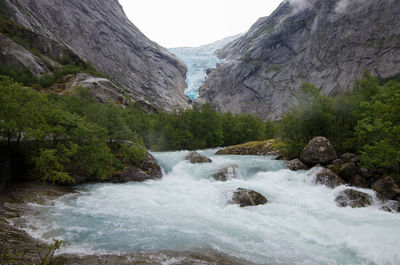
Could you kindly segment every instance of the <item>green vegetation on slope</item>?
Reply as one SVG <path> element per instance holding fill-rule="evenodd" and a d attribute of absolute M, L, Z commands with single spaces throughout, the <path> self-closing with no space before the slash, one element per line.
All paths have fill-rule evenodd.
<path fill-rule="evenodd" d="M 392 166 L 400 162 L 400 82 L 396 78 L 378 82 L 370 73 L 366 72 L 363 78 L 354 82 L 354 86 L 351 92 L 333 97 L 322 96 L 314 85 L 307 84 L 303 85 L 302 91 L 297 98 L 298 104 L 292 108 L 290 112 L 284 116 L 280 123 L 280 134 L 286 145 L 286 150 L 289 156 L 297 157 L 309 140 L 316 136 L 324 136 L 331 140 L 340 153 L 349 151 L 361 154 L 363 165 L 372 168 L 383 166 Z"/>
<path fill-rule="evenodd" d="M 88 176 L 93 179 L 106 179 L 111 177 L 114 172 L 120 170 L 126 165 L 136 165 L 144 156 L 146 151 L 141 137 L 129 129 L 124 118 L 124 110 L 115 104 L 99 104 L 90 99 L 87 92 L 82 90 L 78 96 L 59 96 L 52 94 L 42 94 L 30 88 L 24 87 L 5 76 L 0 76 L 0 136 L 6 140 L 2 147 L 14 156 L 25 159 L 29 169 L 35 168 L 34 172 L 44 180 L 56 183 L 74 182 L 74 176 Z"/>
<path fill-rule="evenodd" d="M 23 47 L 39 58 L 44 62 L 51 73 L 38 76 L 36 76 L 27 69 L 18 64 L 10 64 L 9 62 L 0 64 L 0 75 L 8 76 L 26 86 L 31 86 L 37 89 L 49 87 L 58 81 L 60 78 L 69 74 L 86 73 L 96 77 L 107 77 L 98 71 L 89 63 L 84 61 L 77 55 L 68 48 L 59 44 L 52 40 L 48 39 L 48 42 L 54 42 L 53 45 L 57 46 L 57 48 L 61 49 L 59 57 L 52 57 L 44 47 L 41 41 L 46 42 L 46 37 L 40 35 L 12 21 L 5 11 L 6 9 L 4 5 L 0 3 L 0 34 L 6 36 L 19 45 Z M 48 61 L 50 57 L 53 62 Z"/>
<path fill-rule="evenodd" d="M 29 87 L 25 87 L 6 76 L 0 76 L 0 136 L 4 139 L 2 149 L 12 154 L 18 154 L 26 160 L 28 170 L 34 168 L 33 173 L 40 176 L 43 180 L 55 183 L 75 183 L 74 176 L 88 176 L 92 179 L 109 179 L 115 171 L 120 171 L 125 165 L 138 165 L 146 153 L 145 146 L 154 150 L 200 149 L 235 144 L 252 140 L 262 140 L 273 136 L 273 127 L 271 123 L 262 121 L 249 115 L 218 114 L 209 104 L 189 110 L 182 110 L 176 113 L 161 113 L 147 114 L 133 106 L 129 106 L 125 109 L 114 103 L 100 104 L 91 99 L 87 90 L 79 90 L 76 96 L 61 96 L 54 94 L 43 94 Z"/>

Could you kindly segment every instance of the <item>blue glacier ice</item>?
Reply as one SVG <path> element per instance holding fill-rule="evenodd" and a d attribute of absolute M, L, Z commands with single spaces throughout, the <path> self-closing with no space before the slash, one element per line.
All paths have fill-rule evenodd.
<path fill-rule="evenodd" d="M 223 60 L 219 59 L 216 54 L 216 50 L 223 48 L 227 44 L 240 36 L 239 34 L 234 36 L 228 37 L 210 44 L 205 45 L 197 47 L 185 47 L 173 48 L 167 49 L 172 53 L 176 55 L 180 60 L 186 64 L 187 68 L 187 73 L 186 78 L 187 88 L 185 92 L 189 99 L 193 100 L 198 97 L 200 87 L 204 81 L 206 77 L 206 71 L 211 68 L 215 68 L 217 64 L 223 62 Z"/>

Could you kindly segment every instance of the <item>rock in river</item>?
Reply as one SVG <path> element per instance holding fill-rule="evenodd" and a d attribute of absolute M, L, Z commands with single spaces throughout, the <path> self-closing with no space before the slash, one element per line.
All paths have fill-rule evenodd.
<path fill-rule="evenodd" d="M 240 174 L 239 170 L 237 165 L 230 165 L 220 170 L 216 173 L 212 175 L 213 178 L 218 181 L 226 181 L 229 179 L 235 178 L 239 178 Z"/>
<path fill-rule="evenodd" d="M 303 150 L 301 154 L 300 159 L 306 164 L 311 166 L 317 164 L 326 164 L 336 159 L 337 157 L 336 151 L 328 139 L 324 137 L 316 137 L 311 140 Z"/>
<path fill-rule="evenodd" d="M 185 158 L 185 160 L 189 160 L 191 164 L 192 163 L 210 163 L 213 161 L 210 158 L 203 156 L 198 153 L 194 151 L 191 151 Z"/>
<path fill-rule="evenodd" d="M 293 171 L 302 170 L 306 170 L 309 168 L 299 159 L 296 159 L 286 162 L 286 164 L 289 169 Z"/>
<path fill-rule="evenodd" d="M 242 188 L 238 188 L 233 194 L 232 200 L 234 204 L 239 204 L 240 207 L 253 206 L 265 204 L 269 201 L 264 197 L 264 196 L 257 192 L 252 190 Z"/>
<path fill-rule="evenodd" d="M 315 183 L 324 185 L 330 188 L 336 188 L 337 186 L 344 185 L 345 183 L 343 179 L 342 179 L 333 172 L 332 170 L 328 169 L 322 169 L 317 175 L 315 179 Z"/>
<path fill-rule="evenodd" d="M 353 208 L 357 208 L 364 207 L 368 206 L 372 204 L 372 198 L 369 194 L 355 190 L 351 189 L 347 189 L 339 193 L 335 200 L 337 205 L 340 207 L 345 207 L 349 206 Z"/>

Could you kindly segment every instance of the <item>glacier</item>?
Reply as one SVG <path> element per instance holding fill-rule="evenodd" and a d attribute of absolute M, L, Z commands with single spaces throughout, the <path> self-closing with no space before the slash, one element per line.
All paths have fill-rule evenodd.
<path fill-rule="evenodd" d="M 223 62 L 223 60 L 218 58 L 216 54 L 217 50 L 222 48 L 230 42 L 231 42 L 242 35 L 240 34 L 228 37 L 217 41 L 210 44 L 204 45 L 197 47 L 185 47 L 169 48 L 168 50 L 172 53 L 176 55 L 182 62 L 186 64 L 187 68 L 186 81 L 187 87 L 185 91 L 185 95 L 191 100 L 197 99 L 199 92 L 199 88 L 203 83 L 207 75 L 207 69 L 215 68 L 218 64 Z"/>

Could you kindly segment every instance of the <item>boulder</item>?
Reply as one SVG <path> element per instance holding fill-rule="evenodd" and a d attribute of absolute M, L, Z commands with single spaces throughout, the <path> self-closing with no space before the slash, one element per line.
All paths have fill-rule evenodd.
<path fill-rule="evenodd" d="M 287 167 L 291 170 L 293 171 L 302 170 L 306 170 L 308 169 L 308 165 L 307 167 L 300 159 L 296 159 L 286 162 Z"/>
<path fill-rule="evenodd" d="M 345 163 L 342 159 L 336 159 L 332 161 L 331 164 L 334 165 L 341 165 Z"/>
<path fill-rule="evenodd" d="M 234 204 L 239 204 L 240 207 L 252 206 L 261 205 L 267 203 L 268 201 L 264 196 L 257 192 L 252 190 L 241 188 L 239 188 L 233 193 L 232 200 Z"/>
<path fill-rule="evenodd" d="M 213 178 L 218 181 L 226 181 L 229 179 L 235 178 L 239 178 L 240 174 L 239 170 L 237 165 L 230 165 L 220 170 L 216 173 L 212 175 Z"/>
<path fill-rule="evenodd" d="M 400 202 L 399 202 L 395 200 L 385 200 L 380 202 L 383 204 L 380 207 L 381 210 L 389 212 L 394 213 L 400 212 Z"/>
<path fill-rule="evenodd" d="M 368 188 L 368 181 L 366 179 L 359 175 L 353 175 L 349 180 L 349 184 L 352 186 L 363 188 Z"/>
<path fill-rule="evenodd" d="M 156 159 L 148 152 L 147 153 L 145 157 L 140 164 L 139 167 L 141 169 L 147 174 L 149 175 L 151 179 L 157 179 L 162 177 L 162 173 L 161 168 Z"/>
<path fill-rule="evenodd" d="M 114 176 L 113 182 L 118 183 L 122 183 L 134 181 L 139 182 L 145 181 L 151 179 L 150 175 L 149 175 L 140 169 L 135 167 L 125 167 L 122 173 L 118 175 Z"/>
<path fill-rule="evenodd" d="M 341 166 L 338 173 L 340 177 L 346 181 L 347 182 L 349 182 L 350 178 L 354 177 L 353 176 L 358 174 L 358 171 L 359 169 L 355 163 L 351 162 L 350 162 Z"/>
<path fill-rule="evenodd" d="M 352 159 L 357 157 L 358 156 L 352 153 L 347 152 L 347 153 L 342 154 L 340 157 L 345 163 L 347 163 L 351 161 Z"/>
<path fill-rule="evenodd" d="M 277 139 L 269 139 L 271 140 L 261 141 L 257 141 L 249 142 L 242 144 L 232 146 L 221 149 L 216 152 L 216 155 L 265 155 L 280 156 L 279 146 L 281 142 Z"/>
<path fill-rule="evenodd" d="M 393 199 L 400 195 L 400 190 L 397 184 L 391 177 L 388 176 L 386 177 L 378 180 L 373 183 L 372 182 L 371 189 L 372 189 L 383 196 L 389 199 Z"/>
<path fill-rule="evenodd" d="M 190 151 L 189 154 L 185 156 L 185 160 L 189 160 L 191 164 L 192 163 L 208 163 L 212 162 L 212 160 L 206 157 L 201 155 L 198 153 L 194 151 Z"/>
<path fill-rule="evenodd" d="M 300 159 L 306 164 L 311 166 L 317 164 L 323 164 L 323 165 L 327 164 L 331 161 L 335 160 L 337 157 L 336 152 L 334 148 L 328 139 L 324 137 L 316 137 L 311 140 L 303 150 L 301 154 Z"/>
<path fill-rule="evenodd" d="M 372 198 L 369 194 L 355 190 L 351 189 L 347 189 L 345 190 L 340 192 L 336 198 L 335 199 L 336 204 L 340 207 L 345 207 L 349 206 L 353 208 L 357 208 L 364 207 L 368 206 L 372 204 Z"/>
<path fill-rule="evenodd" d="M 368 179 L 372 177 L 373 175 L 373 174 L 369 169 L 365 168 L 360 168 L 359 171 L 360 175 L 365 178 Z"/>
<path fill-rule="evenodd" d="M 354 158 L 350 159 L 350 162 L 352 162 L 356 164 L 359 164 L 361 160 L 359 156 L 355 156 L 357 157 L 352 157 Z"/>
<path fill-rule="evenodd" d="M 345 183 L 345 181 L 338 176 L 332 171 L 329 169 L 324 169 L 317 174 L 314 182 L 317 184 L 321 184 L 326 186 L 330 188 L 336 188 L 337 186 L 344 185 Z"/>

